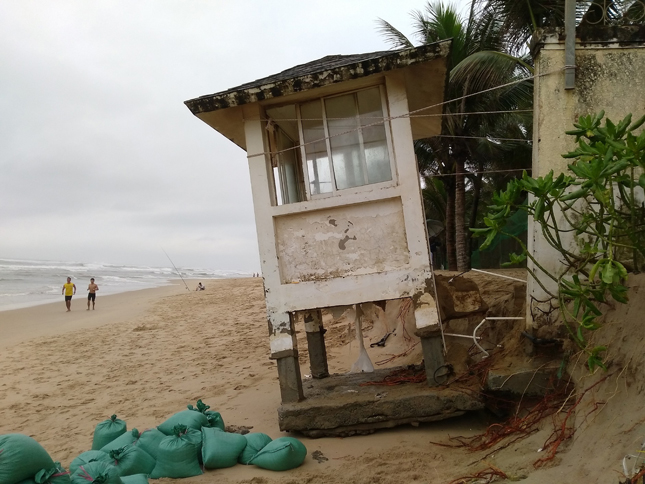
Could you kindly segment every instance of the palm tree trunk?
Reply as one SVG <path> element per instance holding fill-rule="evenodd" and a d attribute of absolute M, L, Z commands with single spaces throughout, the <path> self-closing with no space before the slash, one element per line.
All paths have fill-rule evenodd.
<path fill-rule="evenodd" d="M 446 183 L 446 213 L 445 232 L 446 254 L 448 265 L 448 270 L 457 271 L 457 265 L 455 241 L 455 183 L 451 181 Z"/>
<path fill-rule="evenodd" d="M 474 188 L 473 189 L 473 197 L 471 213 L 470 218 L 469 228 L 473 228 L 477 226 L 476 225 L 479 204 L 481 196 L 481 188 L 483 176 L 483 167 L 480 162 L 479 170 L 478 168 L 479 173 L 475 177 L 473 181 Z M 469 231 L 468 235 L 469 247 L 469 254 L 472 254 L 473 250 L 473 241 L 472 232 Z"/>
<path fill-rule="evenodd" d="M 465 198 L 464 161 L 457 159 L 456 164 L 455 189 L 455 211 L 454 215 L 455 225 L 455 242 L 457 265 L 457 271 L 467 271 L 470 267 L 470 258 L 468 252 L 468 239 L 466 234 L 465 219 Z"/>

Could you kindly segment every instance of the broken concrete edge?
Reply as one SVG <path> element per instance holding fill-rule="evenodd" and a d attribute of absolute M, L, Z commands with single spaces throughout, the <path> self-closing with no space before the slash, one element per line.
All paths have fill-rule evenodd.
<path fill-rule="evenodd" d="M 286 349 L 288 350 L 284 350 L 276 352 L 271 354 L 269 358 L 271 360 L 277 360 L 283 358 L 289 357 L 293 357 L 297 358 L 298 356 L 298 350 L 296 349 Z"/>
<path fill-rule="evenodd" d="M 567 384 L 570 380 L 566 374 L 557 379 L 557 373 L 560 368 L 559 364 L 545 366 L 536 368 L 526 368 L 514 371 L 512 370 L 504 371 L 497 369 L 490 369 L 487 376 L 486 383 L 486 390 L 490 392 L 503 393 L 515 396 L 535 396 L 544 397 L 555 391 L 562 384 Z"/>
<path fill-rule="evenodd" d="M 645 44 L 645 25 L 610 25 L 592 24 L 584 23 L 576 27 L 576 40 L 579 45 L 584 47 L 597 44 L 615 44 L 621 47 L 632 47 L 639 44 Z M 531 40 L 529 47 L 532 56 L 534 59 L 547 42 L 556 42 L 563 43 L 565 40 L 565 31 L 564 27 L 537 28 Z"/>
<path fill-rule="evenodd" d="M 310 438 L 335 437 L 346 437 L 356 435 L 365 435 L 373 433 L 377 430 L 392 428 L 403 425 L 411 425 L 415 426 L 421 423 L 435 422 L 464 415 L 466 411 L 455 411 L 433 416 L 396 419 L 375 423 L 369 423 L 353 425 L 331 429 L 298 430 L 296 431 Z M 288 430 L 280 428 L 283 432 Z"/>

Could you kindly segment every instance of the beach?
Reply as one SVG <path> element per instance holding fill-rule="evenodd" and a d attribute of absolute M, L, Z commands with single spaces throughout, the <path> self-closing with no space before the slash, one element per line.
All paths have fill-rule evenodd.
<path fill-rule="evenodd" d="M 0 361 L 3 371 L 0 383 L 0 434 L 18 432 L 32 436 L 42 444 L 54 458 L 66 466 L 80 453 L 90 449 L 94 425 L 114 414 L 128 423 L 128 428 L 145 429 L 159 424 L 169 416 L 200 399 L 221 413 L 227 425 L 246 426 L 275 438 L 286 435 L 278 430 L 277 411 L 280 401 L 276 365 L 270 360 L 261 278 L 209 280 L 206 291 L 189 292 L 180 284 L 97 298 L 97 310 L 86 311 L 86 298 L 74 297 L 71 312 L 66 314 L 63 302 L 10 311 L 0 312 L 0 329 L 3 333 Z M 410 474 L 409 482 L 415 482 L 419 462 L 441 450 L 429 444 L 429 440 L 443 438 L 448 431 L 463 434 L 477 429 L 472 418 L 421 427 L 389 430 L 369 436 L 312 440 L 300 437 L 310 453 L 302 467 L 284 474 L 241 465 L 182 480 L 187 483 L 228 482 L 376 482 L 374 476 L 384 475 L 382 482 L 404 482 L 384 476 Z M 440 458 L 431 460 L 430 469 L 442 476 L 454 463 Z M 309 456 L 318 449 L 327 460 L 319 463 Z M 418 475 L 418 482 L 425 482 L 425 472 Z"/>
<path fill-rule="evenodd" d="M 270 361 L 261 278 L 208 280 L 204 292 L 187 291 L 181 282 L 172 285 L 97 298 L 96 311 L 86 311 L 86 298 L 74 297 L 70 314 L 62 302 L 0 313 L 0 368 L 0 434 L 20 432 L 34 437 L 57 460 L 66 467 L 78 454 L 90 449 L 94 426 L 114 414 L 127 422 L 129 428 L 144 429 L 158 425 L 168 417 L 200 399 L 221 413 L 226 425 L 251 428 L 251 432 L 264 432 L 273 438 L 288 435 L 279 431 L 277 417 L 280 398 L 275 361 Z M 445 482 L 495 465 L 510 475 L 525 475 L 552 429 L 546 427 L 508 449 L 495 454 L 438 446 L 432 442 L 451 444 L 450 437 L 471 436 L 484 432 L 491 419 L 481 414 L 474 414 L 439 422 L 379 431 L 371 435 L 336 438 L 308 439 L 296 434 L 309 449 L 303 466 L 283 474 L 241 464 L 179 481 L 187 484 L 212 482 L 261 484 L 288 483 L 374 483 Z M 346 371 L 356 349 L 340 343 L 330 343 L 330 370 Z M 523 482 L 541 482 L 538 473 Z M 303 375 L 310 369 L 301 362 Z M 193 288 L 197 281 L 186 281 Z M 163 478 L 157 482 L 176 482 Z"/>

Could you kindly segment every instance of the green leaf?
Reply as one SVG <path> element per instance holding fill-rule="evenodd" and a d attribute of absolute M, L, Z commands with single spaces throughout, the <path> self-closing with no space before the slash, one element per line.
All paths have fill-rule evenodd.
<path fill-rule="evenodd" d="M 581 198 L 585 196 L 588 192 L 588 188 L 582 188 L 580 189 L 575 191 L 571 193 L 560 198 L 561 201 L 567 201 Z"/>
<path fill-rule="evenodd" d="M 591 355 L 593 356 L 589 356 L 588 361 L 588 366 L 590 371 L 593 372 L 596 368 L 597 367 L 601 368 L 606 371 L 607 369 L 601 358 Z"/>
<path fill-rule="evenodd" d="M 578 317 L 579 312 L 581 304 L 581 302 L 580 298 L 576 298 L 574 302 L 574 317 Z"/>
<path fill-rule="evenodd" d="M 633 131 L 638 128 L 645 123 L 645 115 L 643 115 L 643 116 L 634 122 L 628 129 L 629 132 Z"/>
<path fill-rule="evenodd" d="M 607 284 L 611 284 L 614 280 L 614 275 L 617 275 L 616 271 L 614 270 L 614 266 L 613 261 L 608 261 L 604 266 L 604 267 L 601 274 L 601 278 L 603 282 Z"/>

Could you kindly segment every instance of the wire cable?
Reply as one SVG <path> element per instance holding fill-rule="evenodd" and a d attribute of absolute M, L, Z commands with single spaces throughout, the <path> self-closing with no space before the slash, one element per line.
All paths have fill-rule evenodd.
<path fill-rule="evenodd" d="M 462 100 L 471 97 L 483 94 L 514 85 L 556 73 L 561 71 L 565 68 L 561 68 L 537 75 L 533 75 L 503 84 L 448 100 L 411 111 L 400 115 L 384 117 L 382 121 L 372 123 L 331 135 L 315 140 L 299 144 L 282 150 L 276 151 L 261 152 L 247 155 L 247 159 L 269 155 L 276 155 L 285 152 L 291 151 L 309 145 L 326 141 L 332 138 L 346 135 L 357 131 L 363 129 L 381 124 L 386 121 L 390 121 L 398 119 L 408 118 L 417 113 L 445 105 L 453 102 Z"/>

